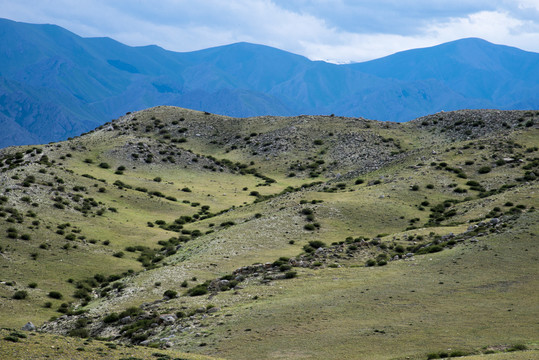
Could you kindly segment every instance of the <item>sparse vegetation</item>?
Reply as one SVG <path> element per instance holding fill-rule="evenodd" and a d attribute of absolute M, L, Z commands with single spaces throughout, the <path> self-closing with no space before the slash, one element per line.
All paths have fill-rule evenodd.
<path fill-rule="evenodd" d="M 384 123 L 356 118 L 327 117 L 283 118 L 232 119 L 171 107 L 160 107 L 117 120 L 76 140 L 42 146 L 40 155 L 30 147 L 1 150 L 0 169 L 5 179 L 0 198 L 0 257 L 10 263 L 2 272 L 3 299 L 20 315 L 0 314 L 2 323 L 20 329 L 28 319 L 47 331 L 75 337 L 71 339 L 85 356 L 101 336 L 118 336 L 100 347 L 97 356 L 118 349 L 126 354 L 131 348 L 122 344 L 146 345 L 142 349 L 169 354 L 168 346 L 196 352 L 218 353 L 227 358 L 239 357 L 239 349 L 253 357 L 294 357 L 299 348 L 310 350 L 297 356 L 378 358 L 391 357 L 454 357 L 469 353 L 533 351 L 530 333 L 535 313 L 514 310 L 526 308 L 537 290 L 523 273 L 531 273 L 537 229 L 536 192 L 538 169 L 535 126 L 524 125 L 537 115 L 519 112 L 520 123 L 512 112 L 487 112 L 489 117 L 480 118 L 481 111 L 443 113 L 405 124 Z M 9 333 L 2 333 L 29 347 L 39 346 Z M 502 310 L 490 313 L 485 326 L 485 311 L 494 304 Z M 409 341 L 410 337 L 424 341 L 420 350 Z M 523 331 L 496 331 L 502 326 Z"/>

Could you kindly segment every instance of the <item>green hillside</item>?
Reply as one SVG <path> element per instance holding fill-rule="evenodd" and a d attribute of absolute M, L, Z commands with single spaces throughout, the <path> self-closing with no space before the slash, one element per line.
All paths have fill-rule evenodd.
<path fill-rule="evenodd" d="M 44 333 L 102 340 L 130 350 L 133 345 L 233 359 L 353 359 L 421 359 L 468 355 L 473 359 L 524 359 L 538 357 L 538 252 L 537 177 L 539 173 L 539 111 L 469 110 L 434 114 L 405 124 L 328 116 L 232 118 L 173 107 L 157 107 L 124 116 L 88 133 L 61 143 L 0 149 L 0 326 L 19 329 L 30 320 Z M 0 339 L 0 348 L 15 351 L 20 342 L 9 341 L 9 330 Z M 20 339 L 37 354 L 46 342 Z M 137 358 L 158 357 L 149 351 Z M 107 356 L 129 358 L 118 352 Z"/>

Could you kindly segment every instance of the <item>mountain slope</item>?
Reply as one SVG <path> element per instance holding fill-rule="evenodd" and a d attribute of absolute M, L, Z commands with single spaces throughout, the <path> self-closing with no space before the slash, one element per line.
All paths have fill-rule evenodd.
<path fill-rule="evenodd" d="M 162 106 L 128 114 L 69 141 L 37 146 L 12 147 L 0 150 L 0 325 L 20 329 L 28 320 L 54 335 L 105 338 L 112 346 L 139 345 L 234 359 L 268 358 L 317 359 L 367 358 L 378 359 L 444 357 L 445 352 L 486 356 L 492 351 L 505 358 L 533 358 L 536 354 L 538 272 L 536 235 L 539 231 L 537 204 L 539 165 L 539 111 L 464 110 L 434 114 L 402 124 L 336 116 L 317 116 L 234 118 L 174 107 Z M 16 347 L 3 339 L 0 345 L 10 353 Z M 37 348 L 44 345 L 20 341 Z"/>
<path fill-rule="evenodd" d="M 382 120 L 405 121 L 442 110 L 469 108 L 529 109 L 538 107 L 539 74 L 539 54 L 493 44 L 477 39 L 465 39 L 425 49 L 412 50 L 361 64 L 338 65 L 309 60 L 304 57 L 266 46 L 241 43 L 187 53 L 176 53 L 154 46 L 130 47 L 108 38 L 82 38 L 58 26 L 25 24 L 0 18 L 0 39 L 3 45 L 0 49 L 0 110 L 13 132 L 2 136 L 0 146 L 56 141 L 88 131 L 107 119 L 115 118 L 125 113 L 159 105 L 172 105 L 240 117 L 265 115 L 334 114 L 345 116 L 359 116 Z"/>

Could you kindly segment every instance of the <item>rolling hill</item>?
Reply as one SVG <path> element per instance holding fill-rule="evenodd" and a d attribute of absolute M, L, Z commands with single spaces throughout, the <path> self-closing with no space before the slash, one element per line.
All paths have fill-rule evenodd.
<path fill-rule="evenodd" d="M 464 39 L 430 48 L 407 51 L 364 63 L 339 65 L 316 61 L 267 46 L 241 43 L 186 53 L 170 52 L 156 46 L 130 47 L 108 38 L 82 38 L 58 26 L 29 24 L 0 19 L 0 125 L 4 130 L 0 135 L 0 146 L 44 143 L 66 139 L 99 126 L 107 119 L 115 118 L 128 112 L 159 105 L 173 105 L 237 117 L 270 115 L 335 114 L 342 116 L 359 116 L 381 120 L 404 121 L 436 112 L 468 108 L 531 109 L 539 107 L 539 55 L 514 48 L 492 44 L 479 39 Z"/>
<path fill-rule="evenodd" d="M 383 122 L 354 117 L 314 116 L 234 118 L 169 106 L 162 106 L 128 114 L 66 142 L 0 149 L 0 323 L 3 328 L 0 350 L 15 357 L 23 351 L 62 358 L 81 358 L 85 354 L 113 358 L 163 358 L 209 356 L 234 359 L 333 359 L 356 358 L 381 359 L 428 359 L 467 356 L 471 359 L 529 359 L 538 357 L 538 250 L 536 242 L 539 231 L 537 207 L 539 164 L 539 111 L 463 110 L 433 114 L 404 123 Z M 36 336 L 19 329 L 30 320 L 41 330 Z M 144 350 L 132 352 L 135 345 Z"/>

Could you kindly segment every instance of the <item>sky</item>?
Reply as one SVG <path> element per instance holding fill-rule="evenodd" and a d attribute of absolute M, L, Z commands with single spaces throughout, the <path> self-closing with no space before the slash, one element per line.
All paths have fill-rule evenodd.
<path fill-rule="evenodd" d="M 430 46 L 467 37 L 478 37 L 494 43 L 518 47 L 524 50 L 539 52 L 539 0 L 353 0 L 158 0 L 0 0 L 0 17 L 23 22 L 56 24 L 84 37 L 110 37 L 131 46 L 137 46 L 154 44 L 173 51 L 191 51 L 243 41 L 271 46 L 305 56 L 311 59 L 342 63 L 366 61 L 410 49 Z"/>

